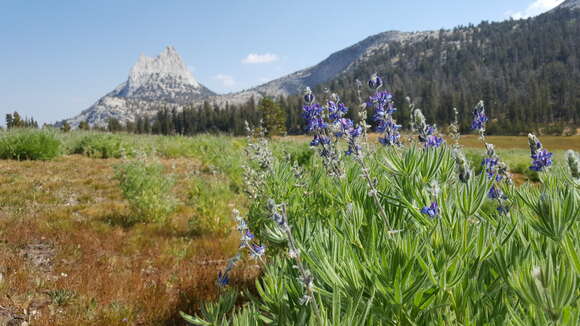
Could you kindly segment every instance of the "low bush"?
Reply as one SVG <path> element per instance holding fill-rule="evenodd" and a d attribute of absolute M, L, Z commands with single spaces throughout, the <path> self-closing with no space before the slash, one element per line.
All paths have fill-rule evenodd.
<path fill-rule="evenodd" d="M 194 177 L 192 181 L 192 187 L 190 193 L 190 201 L 195 210 L 195 215 L 190 218 L 189 223 L 190 232 L 194 234 L 214 233 L 223 233 L 228 231 L 227 226 L 231 224 L 230 217 L 231 208 L 230 205 L 235 196 L 234 192 L 226 179 L 218 177 L 211 177 L 205 176 L 203 177 Z"/>
<path fill-rule="evenodd" d="M 121 137 L 109 134 L 90 134 L 81 138 L 79 142 L 74 146 L 72 152 L 75 154 L 82 154 L 94 158 L 119 158 L 126 154 L 131 154 L 131 146 L 127 143 L 123 141 Z"/>
<path fill-rule="evenodd" d="M 12 130 L 0 133 L 0 159 L 30 160 L 49 160 L 61 155 L 61 143 L 56 136 L 54 132 L 49 130 L 27 129 L 10 129 Z"/>
<path fill-rule="evenodd" d="M 164 167 L 160 163 L 147 161 L 146 159 L 141 158 L 119 164 L 115 168 L 115 177 L 119 182 L 124 196 L 129 202 L 134 215 L 131 222 L 159 222 L 164 223 L 169 215 L 175 208 L 177 201 L 172 197 L 171 193 L 174 183 L 174 179 L 164 174 Z"/>

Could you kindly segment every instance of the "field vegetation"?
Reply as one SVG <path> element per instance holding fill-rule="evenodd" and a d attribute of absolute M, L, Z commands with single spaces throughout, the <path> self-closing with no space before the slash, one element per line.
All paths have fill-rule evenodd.
<path fill-rule="evenodd" d="M 527 272 L 539 267 L 551 281 L 574 290 L 560 306 L 554 307 L 554 315 L 569 322 L 578 312 L 578 267 L 574 257 L 578 224 L 562 221 L 565 225 L 553 230 L 535 209 L 542 188 L 555 198 L 578 203 L 565 161 L 563 149 L 580 150 L 578 137 L 543 137 L 544 146 L 554 152 L 555 165 L 548 173 L 529 172 L 529 151 L 525 137 L 488 137 L 487 142 L 498 142 L 497 153 L 518 176 L 515 185 L 503 188 L 513 206 L 508 216 L 498 215 L 496 201 L 486 197 L 491 183 L 480 170 L 485 153 L 475 135 L 460 138 L 475 176 L 465 185 L 457 180 L 451 145 L 425 151 L 418 142 L 406 143 L 406 149 L 377 147 L 377 135 L 370 134 L 363 159 L 387 215 L 381 214 L 356 157 L 342 155 L 337 166 L 343 174 L 340 178 L 329 172 L 327 160 L 310 147 L 305 137 L 245 138 L 205 135 L 191 137 L 118 134 L 85 131 L 61 132 L 49 130 L 12 129 L 0 133 L 0 162 L 0 307 L 0 322 L 25 321 L 38 325 L 185 325 L 180 310 L 188 321 L 243 324 L 261 324 L 275 319 L 281 324 L 385 324 L 418 321 L 456 322 L 492 320 L 500 324 L 518 314 L 551 321 L 542 304 L 526 301 Z M 229 258 L 236 257 L 240 242 L 232 209 L 238 209 L 255 237 L 249 245 L 249 256 L 232 265 Z M 420 213 L 435 198 L 429 189 L 435 180 L 440 187 L 438 219 Z M 478 197 L 459 205 L 456 201 L 465 193 L 476 193 Z M 289 229 L 280 228 L 271 218 L 273 214 L 284 219 Z M 299 254 L 306 275 L 301 275 L 292 252 Z M 302 283 L 312 276 L 311 298 Z M 378 317 L 380 311 L 395 316 L 390 322 Z M 341 152 L 348 149 L 348 143 L 336 143 Z M 511 305 L 493 305 L 494 299 Z M 295 241 L 290 245 L 287 229 Z M 558 217 L 571 218 L 558 210 Z"/>
<path fill-rule="evenodd" d="M 482 101 L 474 108 L 471 128 L 478 132 L 480 149 L 467 151 L 460 141 L 458 118 L 451 124 L 447 143 L 411 101 L 411 135 L 406 140 L 393 116 L 395 110 L 391 93 L 379 90 L 383 81 L 374 74 L 368 85 L 377 90 L 366 105 L 374 108 L 373 120 L 379 133 L 378 143 L 369 143 L 366 124 L 356 125 L 345 116 L 348 110 L 333 93 L 329 102 L 318 104 L 310 89 L 304 95 L 304 117 L 312 136 L 310 144 L 318 154 L 301 164 L 289 154 L 280 159 L 267 140 L 257 137 L 249 145 L 250 170 L 245 176 L 252 199 L 247 216 L 234 211 L 241 247 L 216 277 L 223 292 L 218 301 L 205 304 L 198 315 L 182 314 L 188 322 L 197 325 L 576 325 L 580 322 L 580 243 L 577 238 L 580 215 L 580 158 L 575 151 L 554 154 L 532 133 L 526 139 L 514 139 L 529 144 L 525 156 L 511 160 L 526 165 L 515 168 L 520 172 L 533 171 L 526 180 L 515 181 L 506 160 L 486 136 L 487 117 Z M 255 284 L 257 294 L 230 285 L 230 273 L 236 271 L 237 264 L 249 260 L 262 266 L 262 274 Z M 516 148 L 509 156 L 519 154 Z"/>

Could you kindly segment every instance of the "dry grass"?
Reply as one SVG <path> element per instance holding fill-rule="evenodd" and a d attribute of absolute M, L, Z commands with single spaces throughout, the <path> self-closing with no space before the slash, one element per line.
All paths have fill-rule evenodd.
<path fill-rule="evenodd" d="M 192 313 L 201 302 L 216 297 L 215 278 L 225 259 L 236 250 L 236 236 L 218 235 L 193 236 L 187 229 L 187 220 L 197 212 L 188 196 L 190 174 L 204 175 L 199 163 L 189 159 L 162 160 L 169 172 L 179 176 L 175 194 L 183 203 L 172 216 L 168 225 L 142 224 L 128 226 L 123 223 L 130 211 L 113 176 L 112 166 L 119 160 L 98 160 L 75 155 L 48 162 L 32 162 L 0 161 L 0 274 L 0 309 L 34 320 L 33 325 L 180 325 L 185 324 L 175 314 L 180 310 Z M 233 281 L 246 284 L 254 278 L 258 271 L 249 267 L 239 269 Z M 242 196 L 236 196 L 227 206 L 244 206 Z"/>

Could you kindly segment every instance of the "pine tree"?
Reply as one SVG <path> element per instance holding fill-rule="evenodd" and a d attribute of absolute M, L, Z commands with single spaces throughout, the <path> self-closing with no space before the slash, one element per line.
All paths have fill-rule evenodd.
<path fill-rule="evenodd" d="M 88 122 L 89 121 L 81 121 L 79 124 L 79 129 L 82 130 L 90 130 L 90 126 Z"/>
<path fill-rule="evenodd" d="M 69 123 L 65 121 L 62 126 L 61 128 L 61 132 L 62 131 L 66 133 L 70 131 L 71 129 L 71 127 Z"/>
<path fill-rule="evenodd" d="M 279 105 L 270 98 L 265 96 L 260 102 L 258 107 L 258 111 L 262 112 L 264 126 L 269 137 L 277 135 L 281 135 L 286 133 L 286 114 Z"/>

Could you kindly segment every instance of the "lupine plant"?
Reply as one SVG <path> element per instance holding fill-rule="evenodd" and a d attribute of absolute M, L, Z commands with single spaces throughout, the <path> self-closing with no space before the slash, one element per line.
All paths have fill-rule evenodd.
<path fill-rule="evenodd" d="M 485 113 L 484 101 L 480 101 L 473 110 L 473 116 L 472 129 L 477 131 L 486 150 L 486 156 L 481 163 L 488 178 L 494 181 L 488 193 L 488 197 L 497 201 L 498 203 L 497 208 L 498 212 L 505 214 L 509 212 L 510 205 L 509 198 L 504 192 L 503 186 L 508 187 L 512 185 L 511 177 L 508 170 L 509 170 L 508 166 L 501 160 L 495 149 L 494 145 L 486 142 L 486 123 L 488 119 Z"/>
<path fill-rule="evenodd" d="M 294 161 L 273 156 L 267 173 L 263 174 L 261 190 L 253 200 L 247 218 L 251 229 L 268 247 L 260 277 L 256 281 L 255 291 L 225 291 L 220 300 L 205 305 L 197 317 L 185 317 L 193 324 L 206 325 L 580 325 L 580 241 L 578 237 L 580 216 L 579 161 L 576 153 L 568 152 L 565 165 L 557 165 L 559 157 L 548 157 L 534 139 L 532 165 L 540 171 L 540 183 L 517 186 L 511 185 L 507 165 L 502 163 L 493 145 L 486 142 L 485 126 L 488 121 L 482 102 L 475 107 L 473 127 L 480 135 L 486 151 L 482 174 L 475 175 L 456 140 L 451 146 L 439 140 L 434 127 L 427 124 L 421 112 L 413 108 L 414 123 L 418 141 L 405 147 L 395 141 L 398 128 L 392 116 L 392 96 L 383 89 L 384 81 L 373 75 L 368 84 L 372 91 L 368 102 L 375 111 L 376 130 L 383 140 L 375 144 L 365 144 L 365 137 L 350 135 L 359 127 L 364 134 L 367 127 L 329 117 L 340 101 L 314 108 L 314 94 L 306 92 L 305 98 L 312 121 L 313 142 L 320 155 L 299 168 Z M 326 150 L 334 150 L 342 176 L 337 178 L 326 157 Z M 548 158 L 555 161 L 549 169 Z"/>

